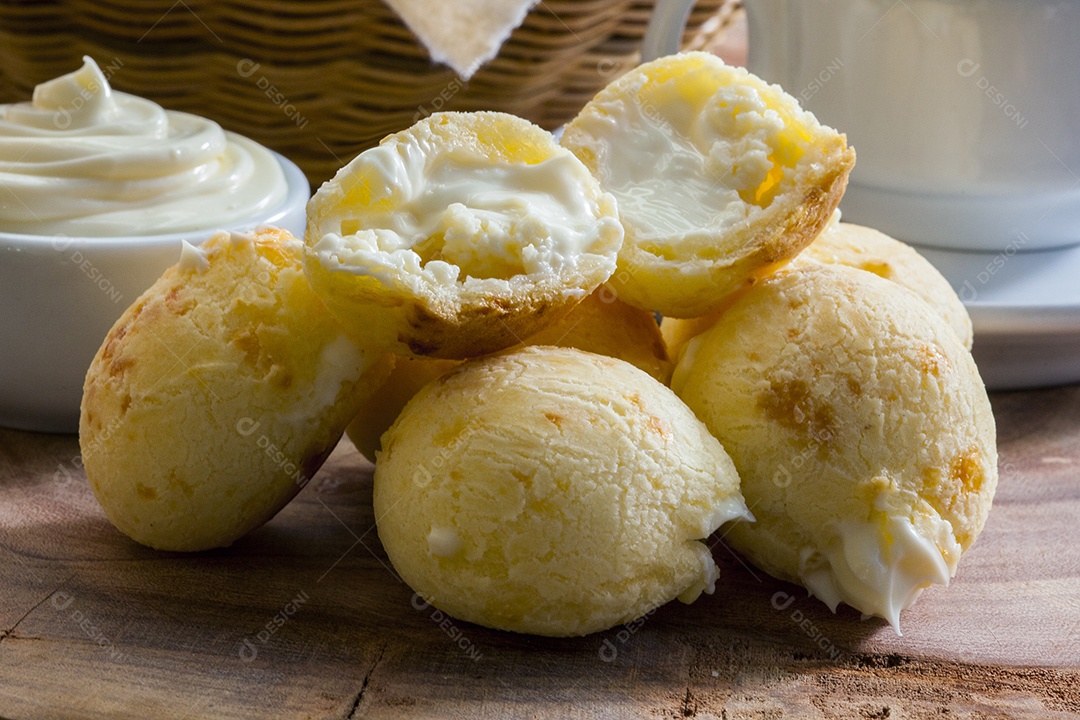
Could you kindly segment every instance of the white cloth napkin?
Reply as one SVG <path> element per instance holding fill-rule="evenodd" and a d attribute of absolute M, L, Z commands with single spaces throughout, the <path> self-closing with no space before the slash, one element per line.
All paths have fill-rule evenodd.
<path fill-rule="evenodd" d="M 417 36 L 428 50 L 433 61 L 447 65 L 466 81 L 480 67 L 495 56 L 512 31 L 522 23 L 527 13 L 540 0 L 384 0 Z"/>

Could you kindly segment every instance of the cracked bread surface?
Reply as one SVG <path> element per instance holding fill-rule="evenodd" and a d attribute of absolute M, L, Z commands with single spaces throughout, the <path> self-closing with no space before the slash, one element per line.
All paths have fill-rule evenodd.
<path fill-rule="evenodd" d="M 995 490 L 998 472 L 994 420 L 986 392 L 970 354 L 942 318 L 909 290 L 870 273 L 839 265 L 808 264 L 776 274 L 744 293 L 709 330 L 686 345 L 671 385 L 726 447 L 740 473 L 744 494 L 757 522 L 732 526 L 725 541 L 772 575 L 804 585 L 833 607 L 841 600 L 868 614 L 886 617 L 897 627 L 899 612 L 930 582 L 947 584 L 962 553 L 970 547 L 984 525 Z"/>
<path fill-rule="evenodd" d="M 465 363 L 424 388 L 409 404 L 385 437 L 375 470 L 374 504 L 379 536 L 397 572 L 420 596 L 454 617 L 495 628 L 553 636 L 582 635 L 633 620 L 677 596 L 688 602 L 713 585 L 717 570 L 704 540 L 723 522 L 745 514 L 736 473 L 721 445 L 670 390 L 628 363 L 578 350 L 537 346 Z"/>
<path fill-rule="evenodd" d="M 360 404 L 389 370 L 393 359 L 382 350 L 363 347 L 346 335 L 309 287 L 302 268 L 303 244 L 281 229 L 262 227 L 250 234 L 218 233 L 199 248 L 185 247 L 183 262 L 167 270 L 116 322 L 92 362 L 85 381 L 80 424 L 81 455 L 92 490 L 112 523 L 129 537 L 156 549 L 192 551 L 224 546 L 267 521 L 297 493 L 322 464 Z"/>

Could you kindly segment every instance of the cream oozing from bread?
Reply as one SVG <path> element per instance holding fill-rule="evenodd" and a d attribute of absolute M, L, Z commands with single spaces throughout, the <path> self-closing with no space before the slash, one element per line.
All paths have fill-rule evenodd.
<path fill-rule="evenodd" d="M 834 540 L 823 550 L 811 545 L 804 546 L 799 553 L 799 578 L 808 590 L 835 611 L 840 602 L 846 602 L 860 609 L 864 614 L 882 617 L 900 634 L 900 612 L 913 604 L 923 589 L 935 584 L 947 586 L 956 569 L 962 551 L 950 523 L 942 518 L 923 516 L 921 525 L 928 526 L 929 532 L 918 529 L 908 516 L 883 515 L 873 520 L 842 519 L 836 523 Z"/>
<path fill-rule="evenodd" d="M 622 218 L 632 226 L 637 240 L 677 246 L 686 240 L 709 240 L 726 229 L 755 221 L 777 194 L 792 185 L 793 169 L 803 155 L 808 138 L 799 123 L 806 124 L 807 118 L 795 118 L 751 84 L 722 84 L 689 96 L 685 90 L 686 78 L 664 82 L 642 75 L 626 92 L 593 100 L 596 112 L 581 114 L 574 122 L 576 143 L 590 137 L 597 140 L 586 145 L 596 158 L 596 173 L 603 187 L 616 196 Z M 715 68 L 707 66 L 690 70 L 715 84 Z M 734 68 L 723 68 L 733 76 L 740 76 Z"/>
<path fill-rule="evenodd" d="M 801 583 L 832 608 L 842 601 L 866 614 L 883 617 L 899 632 L 899 615 L 930 585 L 948 585 L 963 551 L 973 543 L 985 523 L 997 483 L 996 433 L 989 401 L 971 355 L 941 316 L 906 288 L 866 271 L 840 265 L 808 263 L 772 275 L 745 292 L 707 330 L 684 345 L 671 385 L 724 445 L 740 472 L 741 486 L 757 522 L 730 526 L 724 538 L 729 545 L 773 576 Z"/>
<path fill-rule="evenodd" d="M 675 99 L 666 104 L 662 116 L 652 102 L 635 102 L 636 95 L 614 98 L 601 105 L 604 114 L 583 115 L 579 121 L 580 128 L 607 141 L 597 148 L 597 173 L 603 186 L 617 197 L 622 216 L 634 225 L 638 238 L 668 243 L 705 232 L 711 236 L 721 229 L 750 221 L 770 199 L 783 170 L 779 162 L 773 160 L 776 147 L 782 146 L 787 125 L 781 116 L 757 93 L 745 86 L 726 86 L 701 99 L 701 107 L 694 112 L 671 112 Z"/>
<path fill-rule="evenodd" d="M 417 276 L 431 283 L 501 284 L 515 276 L 574 271 L 584 256 L 605 261 L 613 272 L 615 259 L 590 253 L 601 238 L 622 232 L 617 220 L 602 211 L 597 201 L 579 190 L 590 178 L 588 170 L 569 152 L 558 148 L 551 157 L 536 163 L 498 162 L 463 147 L 441 152 L 427 140 L 411 140 L 384 144 L 358 156 L 353 174 L 371 191 L 362 222 L 351 216 L 346 205 L 320 221 L 321 236 L 313 249 L 325 269 L 375 277 L 390 285 L 404 274 Z"/>

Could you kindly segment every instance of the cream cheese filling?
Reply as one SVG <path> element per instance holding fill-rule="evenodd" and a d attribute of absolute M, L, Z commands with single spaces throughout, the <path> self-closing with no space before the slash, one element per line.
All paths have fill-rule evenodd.
<path fill-rule="evenodd" d="M 801 154 L 798 142 L 801 131 L 752 86 L 725 83 L 708 69 L 700 68 L 664 82 L 643 79 L 619 97 L 593 103 L 595 112 L 584 113 L 575 120 L 574 143 L 582 145 L 595 157 L 596 172 L 603 188 L 616 197 L 623 222 L 638 243 L 652 243 L 651 253 L 663 257 L 665 246 L 703 240 L 721 230 L 753 221 L 770 203 Z"/>
<path fill-rule="evenodd" d="M 823 549 L 807 546 L 800 551 L 799 578 L 806 588 L 834 611 L 841 601 L 867 614 L 887 619 L 899 635 L 900 612 L 912 605 L 924 588 L 934 584 L 947 585 L 955 572 L 961 551 L 949 522 L 939 517 L 927 521 L 932 537 L 920 532 L 908 517 L 880 515 L 867 521 L 846 519 L 835 524 L 836 539 Z"/>
<path fill-rule="evenodd" d="M 562 150 L 539 163 L 496 161 L 461 148 L 445 151 L 412 139 L 390 142 L 362 153 L 347 169 L 340 182 L 346 200 L 318 222 L 320 236 L 313 248 L 324 269 L 374 277 L 389 285 L 403 274 L 424 277 L 430 284 L 442 285 L 469 280 L 507 280 L 520 275 L 574 272 L 585 255 L 598 262 L 603 257 L 590 253 L 596 245 L 616 234 L 621 239 L 622 228 L 617 219 L 581 188 L 584 183 L 592 182 L 589 172 L 570 152 Z M 358 213 L 350 212 L 350 195 L 368 193 Z M 614 259 L 605 261 L 614 272 Z"/>

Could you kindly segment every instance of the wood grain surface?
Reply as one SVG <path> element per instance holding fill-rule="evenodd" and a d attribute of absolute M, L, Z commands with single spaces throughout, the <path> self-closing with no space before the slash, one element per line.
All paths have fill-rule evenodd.
<path fill-rule="evenodd" d="M 903 638 L 879 620 L 863 621 L 848 607 L 835 614 L 800 590 L 746 566 L 718 540 L 713 549 L 723 573 L 716 592 L 687 607 L 673 602 L 638 623 L 583 638 L 556 640 L 501 633 L 447 618 L 418 598 L 393 574 L 377 538 L 371 504 L 371 469 L 345 440 L 307 489 L 272 522 L 225 550 L 189 555 L 154 552 L 128 540 L 109 525 L 85 483 L 75 438 L 0 431 L 0 716 L 9 720 L 85 718 L 585 718 L 900 718 L 1077 717 L 1080 709 L 1080 388 L 994 396 L 1001 455 L 1001 481 L 990 521 L 949 588 L 931 588 L 903 618 Z"/>

